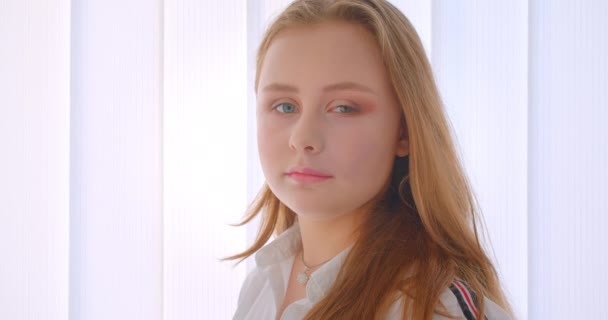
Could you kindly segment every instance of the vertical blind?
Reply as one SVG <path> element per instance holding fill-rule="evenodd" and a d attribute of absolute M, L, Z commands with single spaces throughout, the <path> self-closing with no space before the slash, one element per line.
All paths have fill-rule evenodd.
<path fill-rule="evenodd" d="M 49 2 L 0 0 L 0 282 L 0 319 L 68 319 L 69 282 L 70 135 L 70 0 L 60 0 Z"/>
<path fill-rule="evenodd" d="M 83 1 L 71 1 L 70 130 L 70 170 L 69 319 L 161 319 L 163 283 L 162 272 L 163 268 L 162 163 L 162 72 L 161 2 L 145 0 L 127 1 Z"/>
<path fill-rule="evenodd" d="M 0 0 L 0 151 L 0 319 L 231 319 L 241 283 L 253 264 L 252 258 L 235 267 L 221 258 L 245 249 L 255 236 L 257 221 L 240 229 L 228 225 L 239 221 L 264 180 L 257 157 L 253 83 L 256 50 L 267 23 L 290 2 L 285 0 L 176 1 Z M 430 60 L 467 171 L 483 211 L 488 235 L 483 241 L 494 260 L 518 319 L 602 318 L 608 283 L 606 239 L 608 200 L 608 42 L 608 3 L 601 1 L 512 1 L 504 2 L 392 0 L 416 26 Z"/>

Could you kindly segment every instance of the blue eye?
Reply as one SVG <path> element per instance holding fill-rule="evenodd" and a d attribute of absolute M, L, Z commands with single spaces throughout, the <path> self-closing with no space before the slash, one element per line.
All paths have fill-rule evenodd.
<path fill-rule="evenodd" d="M 293 105 L 286 103 L 280 103 L 274 108 L 276 109 L 281 109 L 281 106 L 287 106 L 291 107 L 286 109 L 289 109 L 286 111 L 281 111 L 279 110 L 279 112 L 284 113 L 290 113 L 295 110 L 295 107 Z M 292 111 L 289 111 L 290 110 Z"/>
<path fill-rule="evenodd" d="M 351 113 L 356 111 L 355 108 L 352 107 L 347 105 L 339 105 L 335 108 L 337 109 L 341 108 L 346 108 L 347 111 L 339 112 L 342 113 Z M 345 109 L 341 109 L 343 110 Z"/>

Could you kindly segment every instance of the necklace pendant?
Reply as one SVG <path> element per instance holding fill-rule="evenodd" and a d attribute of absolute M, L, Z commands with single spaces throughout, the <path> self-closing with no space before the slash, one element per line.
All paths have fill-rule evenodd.
<path fill-rule="evenodd" d="M 309 276 L 304 272 L 299 272 L 297 276 L 297 281 L 302 284 L 306 284 L 308 282 L 309 278 Z"/>

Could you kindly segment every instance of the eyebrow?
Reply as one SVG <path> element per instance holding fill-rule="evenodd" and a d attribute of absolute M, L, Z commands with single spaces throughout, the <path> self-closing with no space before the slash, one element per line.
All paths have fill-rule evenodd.
<path fill-rule="evenodd" d="M 346 90 L 353 90 L 376 94 L 371 88 L 355 82 L 341 82 L 326 86 L 321 90 L 325 93 L 333 91 Z M 299 92 L 298 88 L 290 85 L 277 83 L 273 83 L 264 87 L 261 91 L 277 91 L 297 93 Z"/>

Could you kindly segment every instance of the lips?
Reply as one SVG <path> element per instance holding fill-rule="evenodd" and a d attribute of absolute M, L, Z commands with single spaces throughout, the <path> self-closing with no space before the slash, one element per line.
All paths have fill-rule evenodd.
<path fill-rule="evenodd" d="M 296 174 L 301 175 L 305 175 L 317 177 L 331 177 L 331 175 L 323 172 L 320 170 L 308 167 L 293 167 L 286 173 L 289 175 Z"/>

